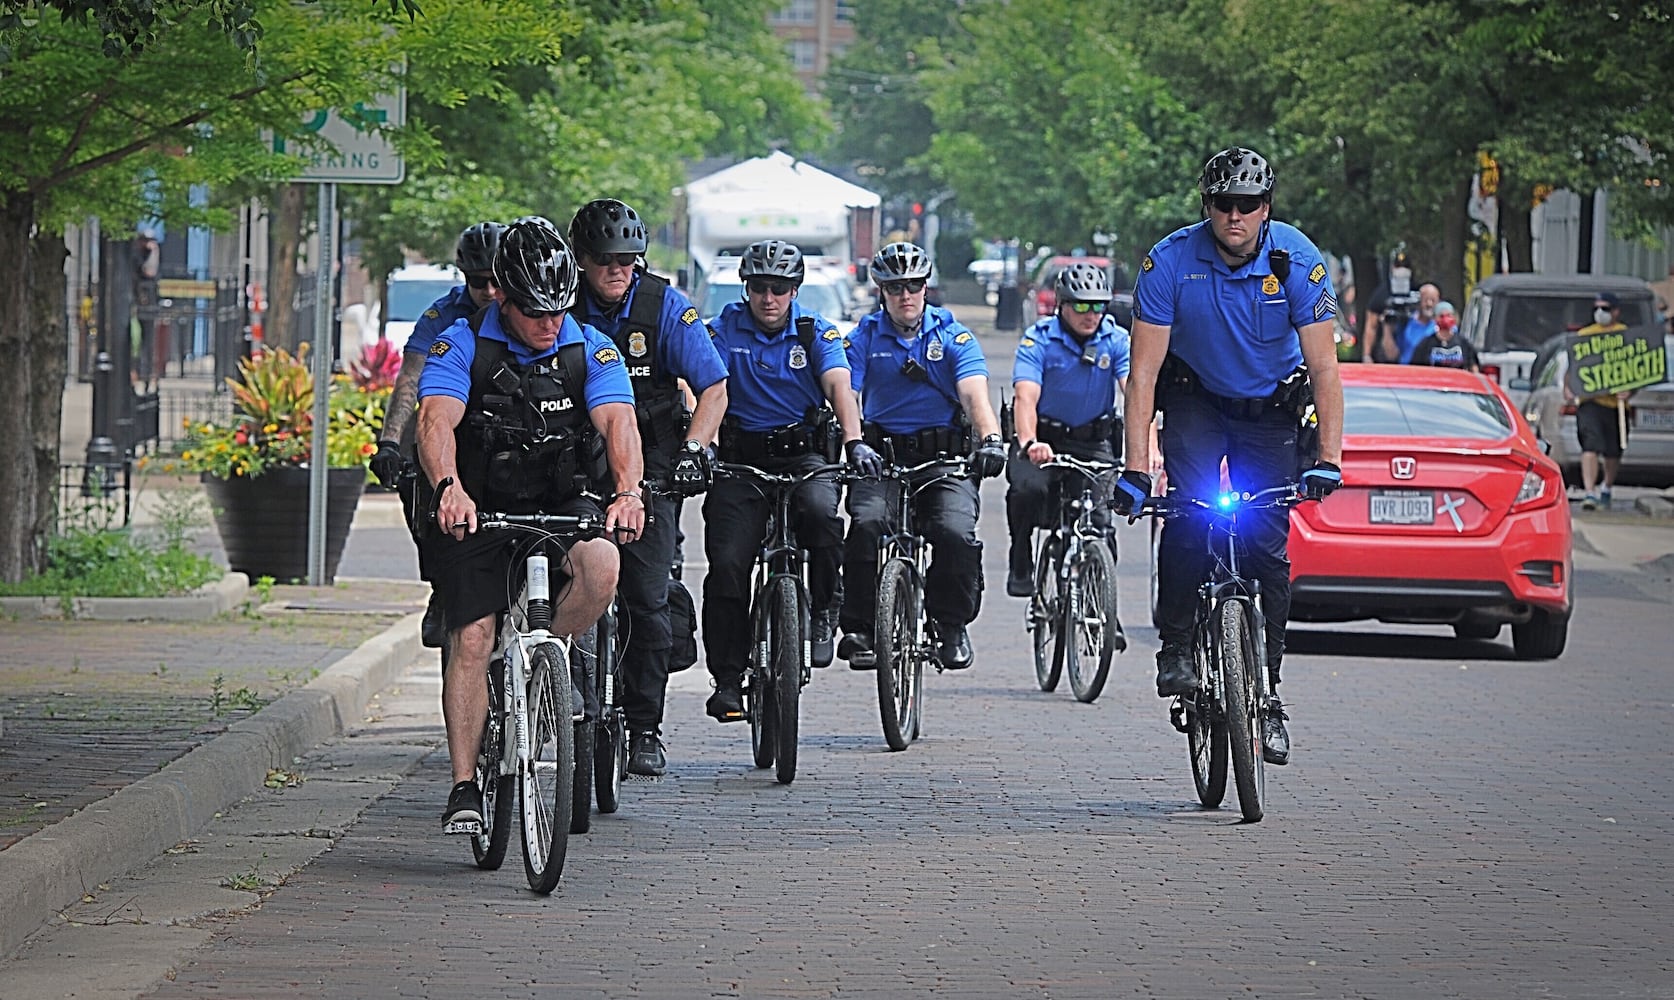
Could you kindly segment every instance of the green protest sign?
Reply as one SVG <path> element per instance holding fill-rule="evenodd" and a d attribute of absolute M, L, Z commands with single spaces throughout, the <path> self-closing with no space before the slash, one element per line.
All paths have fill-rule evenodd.
<path fill-rule="evenodd" d="M 1663 332 L 1660 326 L 1644 325 L 1606 333 L 1572 334 L 1566 340 L 1567 363 L 1566 385 L 1574 395 L 1581 398 L 1634 390 L 1668 380 L 1667 360 Z"/>

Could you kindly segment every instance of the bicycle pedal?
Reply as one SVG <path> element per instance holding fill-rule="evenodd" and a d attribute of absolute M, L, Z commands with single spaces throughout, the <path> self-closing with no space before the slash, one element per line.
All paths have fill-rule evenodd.
<path fill-rule="evenodd" d="M 462 820 L 450 822 L 444 825 L 443 831 L 445 835 L 479 835 L 483 832 L 481 821 L 474 820 Z"/>
<path fill-rule="evenodd" d="M 644 775 L 626 771 L 623 777 L 625 781 L 639 783 L 654 783 L 660 781 L 663 776 L 655 775 Z"/>
<path fill-rule="evenodd" d="M 1170 708 L 1170 722 L 1176 730 L 1184 734 L 1189 732 L 1188 711 L 1183 698 L 1176 697 Z"/>

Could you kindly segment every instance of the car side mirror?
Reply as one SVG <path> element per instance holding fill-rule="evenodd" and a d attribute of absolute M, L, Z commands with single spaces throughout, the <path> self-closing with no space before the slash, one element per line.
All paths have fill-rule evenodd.
<path fill-rule="evenodd" d="M 1519 376 L 1511 378 L 1507 384 L 1509 389 L 1520 391 L 1532 391 L 1533 386 L 1531 381 L 1528 377 Z"/>

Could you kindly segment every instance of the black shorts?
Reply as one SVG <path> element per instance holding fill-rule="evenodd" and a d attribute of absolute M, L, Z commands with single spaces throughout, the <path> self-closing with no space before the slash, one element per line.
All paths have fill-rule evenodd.
<path fill-rule="evenodd" d="M 1617 408 L 1590 401 L 1581 401 L 1576 408 L 1577 437 L 1582 451 L 1596 453 L 1608 458 L 1620 458 L 1623 453 L 1622 440 L 1619 429 Z"/>
<path fill-rule="evenodd" d="M 432 534 L 421 546 L 428 551 L 426 561 L 443 602 L 447 626 L 450 631 L 509 608 L 516 599 L 523 577 L 521 562 L 539 536 L 523 530 L 480 530 L 457 541 L 450 535 Z M 546 513 L 570 516 L 603 516 L 598 502 L 586 497 L 575 497 L 553 505 Z M 562 570 L 561 553 L 553 549 L 550 576 L 554 597 L 568 577 Z"/>

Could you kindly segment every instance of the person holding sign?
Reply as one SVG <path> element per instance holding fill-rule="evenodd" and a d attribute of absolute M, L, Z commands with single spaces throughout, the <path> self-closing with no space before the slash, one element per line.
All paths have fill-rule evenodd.
<path fill-rule="evenodd" d="M 1580 462 L 1584 494 L 1581 506 L 1583 510 L 1595 510 L 1601 505 L 1608 509 L 1614 484 L 1627 441 L 1627 426 L 1623 406 L 1630 393 L 1621 390 L 1578 398 L 1576 409 L 1577 434 L 1582 453 Z M 1623 331 L 1627 328 L 1620 320 L 1620 303 L 1616 293 L 1605 291 L 1595 296 L 1593 316 L 1595 322 L 1576 332 L 1580 338 Z M 1573 395 L 1566 384 L 1566 396 Z M 1602 465 L 1602 489 L 1599 488 Z"/>

